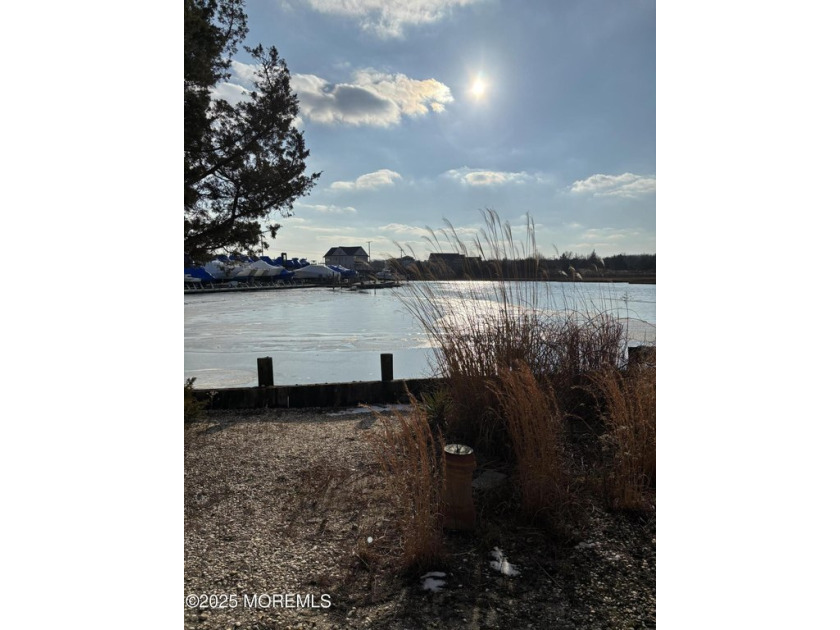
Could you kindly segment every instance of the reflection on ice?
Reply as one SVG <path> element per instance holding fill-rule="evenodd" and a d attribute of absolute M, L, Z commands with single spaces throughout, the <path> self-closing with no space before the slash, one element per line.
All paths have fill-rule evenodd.
<path fill-rule="evenodd" d="M 184 344 L 185 378 L 196 377 L 195 386 L 199 388 L 253 386 L 257 384 L 256 359 L 271 355 L 275 370 L 275 383 L 282 385 L 380 379 L 379 354 L 394 354 L 394 378 L 433 377 L 430 365 L 433 355 L 430 342 L 419 323 L 398 299 L 404 288 L 364 293 L 325 289 L 315 289 L 207 295 L 184 295 Z M 656 285 L 639 285 L 592 283 L 533 283 L 526 291 L 542 291 L 548 298 L 536 302 L 557 312 L 567 311 L 571 313 L 607 312 L 621 320 L 628 332 L 631 344 L 655 342 Z M 490 318 L 498 312 L 499 304 L 495 301 L 492 283 L 472 283 L 483 293 L 481 298 L 459 307 L 461 316 L 467 318 Z M 454 303 L 466 283 L 442 282 L 434 289 L 438 300 L 451 297 Z M 442 308 L 441 316 L 450 311 Z"/>

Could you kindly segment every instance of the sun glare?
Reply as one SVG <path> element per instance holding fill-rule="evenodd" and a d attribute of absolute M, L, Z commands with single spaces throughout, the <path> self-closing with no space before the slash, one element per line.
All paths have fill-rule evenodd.
<path fill-rule="evenodd" d="M 470 92 L 474 98 L 479 99 L 483 98 L 486 92 L 487 86 L 485 82 L 480 78 L 476 78 L 473 82 L 471 87 Z"/>

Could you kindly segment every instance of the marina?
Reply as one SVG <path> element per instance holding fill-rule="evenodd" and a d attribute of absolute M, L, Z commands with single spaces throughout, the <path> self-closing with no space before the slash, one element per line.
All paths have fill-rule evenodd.
<path fill-rule="evenodd" d="M 220 255 L 203 265 L 197 265 L 185 257 L 184 280 L 184 294 L 194 294 L 265 291 L 316 287 L 352 290 L 371 290 L 400 287 L 402 281 L 386 267 L 377 272 L 367 264 L 367 256 L 362 248 L 346 248 L 353 253 L 348 256 L 342 248 L 333 248 L 325 257 L 325 264 L 314 264 L 305 259 L 287 258 L 285 253 L 274 260 L 267 256 L 253 257 Z"/>
<path fill-rule="evenodd" d="M 250 284 L 246 283 L 233 283 L 198 285 L 185 284 L 184 295 L 201 294 L 224 293 L 258 292 L 282 290 L 326 288 L 333 289 L 354 291 L 361 290 L 373 290 L 400 287 L 401 283 L 397 281 L 370 281 L 366 282 L 341 283 L 287 282 Z"/>

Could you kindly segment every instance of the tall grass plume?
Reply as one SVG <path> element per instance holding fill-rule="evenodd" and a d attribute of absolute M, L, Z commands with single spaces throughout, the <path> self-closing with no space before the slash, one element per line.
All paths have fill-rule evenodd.
<path fill-rule="evenodd" d="M 608 503 L 614 508 L 637 510 L 652 507 L 656 480 L 656 373 L 655 351 L 650 353 L 647 362 L 628 366 L 625 370 L 613 368 L 591 373 L 590 379 L 598 396 L 602 402 L 605 432 L 602 438 L 608 454 L 607 467 L 605 474 L 605 490 Z"/>
<path fill-rule="evenodd" d="M 560 413 L 551 390 L 539 384 L 530 368 L 525 363 L 519 363 L 511 370 L 501 374 L 495 392 L 499 406 L 499 412 L 503 416 L 511 446 L 515 455 L 518 486 L 520 490 L 522 511 L 531 518 L 545 517 L 557 514 L 565 501 L 567 479 L 560 450 Z"/>
<path fill-rule="evenodd" d="M 401 541 L 401 563 L 404 570 L 433 568 L 443 557 L 443 516 L 442 505 L 444 484 L 443 439 L 440 433 L 433 430 L 425 413 L 414 400 L 412 408 L 408 413 L 398 412 L 393 418 L 381 417 L 382 430 L 371 437 L 377 460 L 383 470 L 386 489 L 394 502 Z"/>
<path fill-rule="evenodd" d="M 500 454 L 506 429 L 495 409 L 498 401 L 493 389 L 501 375 L 521 364 L 526 365 L 540 383 L 550 383 L 569 413 L 578 413 L 588 400 L 580 378 L 586 371 L 619 364 L 624 352 L 625 332 L 621 322 L 608 314 L 555 304 L 544 272 L 536 245 L 533 220 L 528 217 L 525 242 L 515 242 L 510 224 L 502 221 L 496 212 L 487 209 L 484 213 L 485 226 L 470 243 L 463 241 L 452 226 L 438 234 L 431 232 L 427 240 L 434 248 L 446 247 L 464 255 L 475 254 L 484 260 L 482 278 L 453 282 L 441 281 L 437 271 L 431 265 L 421 277 L 426 282 L 413 282 L 407 285 L 403 303 L 424 328 L 434 348 L 437 373 L 446 380 L 449 394 L 446 425 L 451 438 L 468 443 L 483 451 Z"/>

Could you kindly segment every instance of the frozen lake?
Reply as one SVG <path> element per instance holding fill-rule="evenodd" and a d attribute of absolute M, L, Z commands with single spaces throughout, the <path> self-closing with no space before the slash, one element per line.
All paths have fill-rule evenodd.
<path fill-rule="evenodd" d="M 404 288 L 362 292 L 319 288 L 188 295 L 184 295 L 184 378 L 196 377 L 195 388 L 257 386 L 257 357 L 273 357 L 275 385 L 284 385 L 373 380 L 380 379 L 380 353 L 394 354 L 394 378 L 433 377 L 431 345 L 420 325 L 398 298 L 408 291 Z M 540 304 L 554 304 L 558 308 L 592 309 L 613 314 L 626 323 L 632 342 L 655 342 L 656 286 L 612 283 L 539 283 L 550 298 Z M 439 282 L 434 293 L 444 299 L 455 295 L 465 284 L 456 282 Z M 475 283 L 490 288 L 492 283 Z"/>

